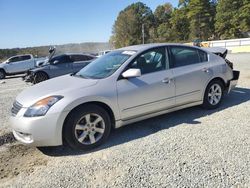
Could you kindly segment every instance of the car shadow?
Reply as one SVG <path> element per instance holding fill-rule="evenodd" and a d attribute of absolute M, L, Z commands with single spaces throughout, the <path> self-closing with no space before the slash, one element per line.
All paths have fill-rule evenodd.
<path fill-rule="evenodd" d="M 137 139 L 153 134 L 159 131 L 173 127 L 183 123 L 187 123 L 191 125 L 199 124 L 202 122 L 195 120 L 200 118 L 223 110 L 231 107 L 239 105 L 250 100 L 250 89 L 246 88 L 235 88 L 230 94 L 225 96 L 223 102 L 219 108 L 214 110 L 205 110 L 198 106 L 185 109 L 152 118 L 125 126 L 118 129 L 113 130 L 107 142 L 99 147 L 93 150 L 89 151 L 75 151 L 63 146 L 51 147 L 37 148 L 44 154 L 50 156 L 58 156 L 79 155 L 96 152 L 101 150 L 115 146 Z"/>

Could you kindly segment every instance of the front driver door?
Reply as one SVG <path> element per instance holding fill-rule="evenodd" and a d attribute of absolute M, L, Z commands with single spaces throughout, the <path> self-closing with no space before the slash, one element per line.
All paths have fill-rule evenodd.
<path fill-rule="evenodd" d="M 146 115 L 150 113 L 157 112 L 171 107 L 175 105 L 175 85 L 172 81 L 173 76 L 172 72 L 169 68 L 169 63 L 168 59 L 166 55 L 166 51 L 165 47 L 161 47 L 150 50 L 140 55 L 132 62 L 130 64 L 127 68 L 139 68 L 142 74 L 140 77 L 125 79 L 120 79 L 117 81 L 118 103 L 122 120 L 126 120 L 138 117 L 142 115 Z"/>

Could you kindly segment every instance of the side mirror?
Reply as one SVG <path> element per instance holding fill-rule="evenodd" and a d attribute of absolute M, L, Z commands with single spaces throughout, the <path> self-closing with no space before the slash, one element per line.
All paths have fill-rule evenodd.
<path fill-rule="evenodd" d="M 122 73 L 123 78 L 129 78 L 140 77 L 141 75 L 141 70 L 139 69 L 131 68 Z"/>
<path fill-rule="evenodd" d="M 60 61 L 56 60 L 52 63 L 54 64 L 58 64 L 59 62 Z"/>

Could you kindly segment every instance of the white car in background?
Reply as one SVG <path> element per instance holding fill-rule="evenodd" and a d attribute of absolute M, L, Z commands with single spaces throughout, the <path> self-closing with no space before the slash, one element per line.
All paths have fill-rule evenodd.
<path fill-rule="evenodd" d="M 110 50 L 106 50 L 104 51 L 100 51 L 97 56 L 98 57 L 100 57 L 112 51 Z"/>
<path fill-rule="evenodd" d="M 34 55 L 28 54 L 24 54 L 26 55 L 19 55 L 11 57 L 2 63 L 0 65 L 0 79 L 4 79 L 6 76 L 19 74 L 24 73 L 30 69 L 37 67 L 36 66 L 36 61 L 33 56 Z"/>
<path fill-rule="evenodd" d="M 23 143 L 38 146 L 53 146 L 66 144 L 73 148 L 80 149 L 91 149 L 103 143 L 108 137 L 112 128 L 117 128 L 138 121 L 192 106 L 201 105 L 207 109 L 215 109 L 221 104 L 224 94 L 228 93 L 232 88 L 236 86 L 239 76 L 239 71 L 234 71 L 227 63 L 224 58 L 207 51 L 200 48 L 176 44 L 148 44 L 128 47 L 115 50 L 102 57 L 98 58 L 86 66 L 77 73 L 59 77 L 38 84 L 26 89 L 19 94 L 16 99 L 11 110 L 11 125 L 15 138 Z"/>

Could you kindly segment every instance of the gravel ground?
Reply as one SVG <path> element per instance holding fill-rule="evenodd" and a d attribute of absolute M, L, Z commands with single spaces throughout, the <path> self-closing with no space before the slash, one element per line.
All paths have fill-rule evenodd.
<path fill-rule="evenodd" d="M 8 122 L 9 110 L 16 95 L 24 88 L 28 86 L 22 82 L 20 78 L 11 78 L 0 84 L 0 187 L 250 187 L 250 67 L 250 54 L 229 54 L 228 58 L 234 62 L 235 68 L 241 71 L 239 85 L 230 95 L 226 96 L 222 106 L 216 110 L 208 111 L 195 107 L 164 115 L 124 127 L 114 131 L 106 144 L 94 151 L 88 153 L 80 152 L 75 152 L 63 147 L 42 148 L 38 149 L 23 146 L 13 140 L 10 131 Z"/>

